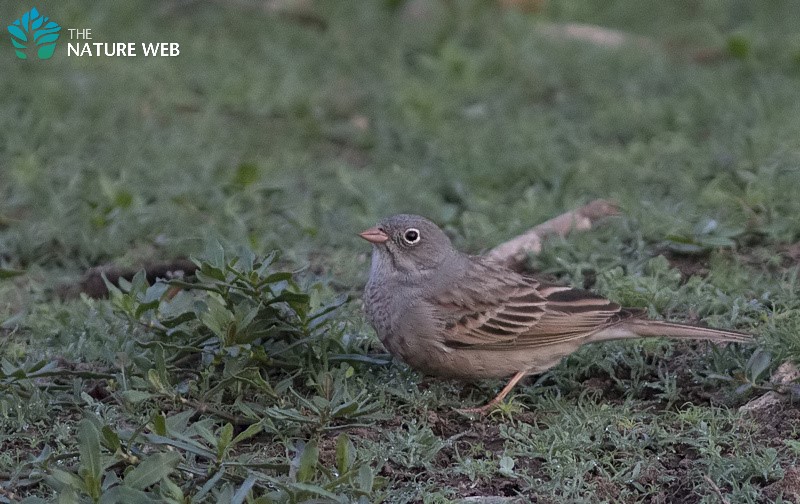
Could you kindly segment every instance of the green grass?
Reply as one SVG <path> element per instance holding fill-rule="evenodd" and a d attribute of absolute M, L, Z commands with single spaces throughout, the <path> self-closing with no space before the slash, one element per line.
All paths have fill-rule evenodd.
<path fill-rule="evenodd" d="M 541 502 L 693 502 L 797 500 L 797 384 L 780 388 L 783 401 L 776 409 L 744 414 L 737 408 L 773 388 L 768 377 L 782 362 L 800 359 L 800 292 L 795 244 L 800 240 L 800 9 L 793 3 L 615 1 L 596 3 L 549 0 L 539 12 L 525 13 L 486 2 L 318 2 L 310 4 L 315 22 L 302 21 L 303 3 L 285 2 L 282 14 L 235 2 L 59 2 L 40 8 L 64 27 L 91 27 L 95 41 L 180 41 L 178 58 L 67 58 L 65 32 L 51 61 L 17 62 L 7 36 L 0 37 L 0 132 L 0 503 L 31 497 L 68 502 L 118 498 L 210 502 L 302 502 L 311 499 L 374 502 L 447 502 L 469 496 L 523 496 Z M 398 362 L 387 365 L 358 299 L 367 275 L 370 248 L 355 234 L 391 212 L 420 212 L 443 225 L 461 250 L 477 253 L 593 198 L 616 198 L 624 214 L 593 231 L 550 242 L 530 266 L 541 273 L 673 320 L 695 320 L 757 333 L 758 348 L 725 348 L 658 341 L 607 344 L 579 351 L 548 373 L 519 385 L 509 402 L 484 421 L 463 418 L 453 408 L 485 402 L 502 384 L 490 381 L 467 385 L 421 377 Z M 192 255 L 206 267 L 194 288 L 167 300 L 163 282 L 149 288 L 140 278 L 105 300 L 59 296 L 91 267 L 110 264 L 127 267 Z M 594 24 L 648 39 L 611 49 L 547 34 L 546 25 L 569 22 Z M 0 6 L 0 21 L 9 24 L 25 7 L 9 2 Z M 275 249 L 280 257 L 263 270 L 248 269 Z"/>

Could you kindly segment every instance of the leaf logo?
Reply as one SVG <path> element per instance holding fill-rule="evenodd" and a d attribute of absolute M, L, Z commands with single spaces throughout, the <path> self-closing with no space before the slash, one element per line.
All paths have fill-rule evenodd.
<path fill-rule="evenodd" d="M 36 52 L 38 59 L 45 60 L 51 58 L 54 52 L 61 28 L 57 23 L 42 15 L 34 7 L 8 26 L 8 30 L 11 35 L 11 41 L 15 48 L 16 55 L 20 59 L 28 59 L 28 49 L 39 48 Z"/>

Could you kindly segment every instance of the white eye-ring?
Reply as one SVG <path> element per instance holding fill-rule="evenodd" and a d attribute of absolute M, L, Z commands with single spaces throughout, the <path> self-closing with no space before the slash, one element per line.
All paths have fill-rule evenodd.
<path fill-rule="evenodd" d="M 414 228 L 408 228 L 403 234 L 403 238 L 406 243 L 413 245 L 419 242 L 421 238 L 420 234 L 418 229 Z"/>

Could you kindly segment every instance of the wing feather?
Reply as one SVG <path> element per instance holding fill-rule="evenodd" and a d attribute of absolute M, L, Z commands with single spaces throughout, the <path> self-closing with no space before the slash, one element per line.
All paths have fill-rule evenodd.
<path fill-rule="evenodd" d="M 529 349 L 555 345 L 587 337 L 598 330 L 608 327 L 626 318 L 638 315 L 635 311 L 623 309 L 617 304 L 590 292 L 565 286 L 543 284 L 531 277 L 518 274 L 488 261 L 476 261 L 473 268 L 452 286 L 427 300 L 436 308 L 434 314 L 444 325 L 444 344 L 454 348 L 495 349 Z"/>

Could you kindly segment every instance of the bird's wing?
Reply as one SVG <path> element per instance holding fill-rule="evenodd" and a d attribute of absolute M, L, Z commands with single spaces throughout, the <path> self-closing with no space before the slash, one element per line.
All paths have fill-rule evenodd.
<path fill-rule="evenodd" d="M 532 278 L 515 273 L 503 267 L 477 261 L 474 268 L 447 289 L 428 300 L 434 307 L 434 313 L 444 324 L 444 344 L 456 348 L 493 349 L 528 349 L 553 345 L 584 338 L 623 319 L 637 315 L 636 311 L 624 309 L 615 303 L 589 292 L 565 286 L 543 284 Z"/>

